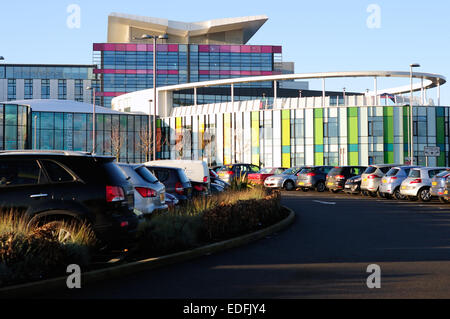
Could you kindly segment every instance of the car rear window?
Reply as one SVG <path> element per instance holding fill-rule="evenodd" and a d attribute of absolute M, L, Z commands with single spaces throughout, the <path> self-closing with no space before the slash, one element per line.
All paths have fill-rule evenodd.
<path fill-rule="evenodd" d="M 178 175 L 179 177 L 181 182 L 184 183 L 189 183 L 190 181 L 186 174 L 185 173 L 182 169 L 178 169 L 177 172 L 178 170 Z"/>
<path fill-rule="evenodd" d="M 444 170 L 446 171 L 443 171 L 436 175 L 438 177 L 444 177 L 449 174 L 450 174 L 450 171 L 448 170 Z"/>
<path fill-rule="evenodd" d="M 42 163 L 51 181 L 56 183 L 65 182 L 70 182 L 74 180 L 74 177 L 61 166 L 55 162 L 51 161 L 44 160 Z"/>
<path fill-rule="evenodd" d="M 314 171 L 314 168 L 305 168 L 301 170 L 300 173 L 301 174 L 306 174 Z"/>
<path fill-rule="evenodd" d="M 381 170 L 380 171 L 384 174 L 386 174 L 390 169 L 390 167 L 383 167 L 379 169 Z"/>
<path fill-rule="evenodd" d="M 273 169 L 271 168 L 264 168 L 260 170 L 259 173 L 262 174 L 269 174 L 271 173 Z"/>
<path fill-rule="evenodd" d="M 376 171 L 376 167 L 368 167 L 364 172 L 363 174 L 371 174 L 375 172 Z"/>
<path fill-rule="evenodd" d="M 429 173 L 428 174 L 430 178 L 432 178 L 437 174 L 441 172 L 441 170 L 431 170 L 427 172 Z"/>
<path fill-rule="evenodd" d="M 327 174 L 333 176 L 335 175 L 338 175 L 344 173 L 345 169 L 346 168 L 341 167 L 338 167 L 331 169 L 331 171 Z"/>
<path fill-rule="evenodd" d="M 234 166 L 228 165 L 222 167 L 217 171 L 231 171 L 233 167 Z"/>
<path fill-rule="evenodd" d="M 150 183 L 154 183 L 158 182 L 158 180 L 148 169 L 143 166 L 139 167 L 135 170 L 145 181 L 146 181 Z"/>
<path fill-rule="evenodd" d="M 285 170 L 282 174 L 289 175 L 291 175 L 297 172 L 298 168 L 294 168 L 296 167 Z"/>
<path fill-rule="evenodd" d="M 160 182 L 163 183 L 167 181 L 170 175 L 168 169 L 155 168 L 151 167 L 147 167 L 148 170 L 153 173 Z"/>
<path fill-rule="evenodd" d="M 420 178 L 420 170 L 418 169 L 414 169 L 412 170 L 411 170 L 408 176 L 409 177 Z"/>
<path fill-rule="evenodd" d="M 387 177 L 391 177 L 396 176 L 399 171 L 400 173 L 400 169 L 393 168 L 389 170 L 386 175 Z"/>

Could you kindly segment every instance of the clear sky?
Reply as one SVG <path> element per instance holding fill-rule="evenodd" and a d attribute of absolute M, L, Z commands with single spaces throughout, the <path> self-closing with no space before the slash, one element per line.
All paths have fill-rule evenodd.
<path fill-rule="evenodd" d="M 256 0 L 167 0 L 163 1 L 149 0 L 89 0 L 51 0 L 29 1 L 19 0 L 11 1 L 3 0 L 0 6 L 0 56 L 4 56 L 7 63 L 92 63 L 92 42 L 106 42 L 108 13 L 117 12 L 192 22 L 212 19 L 265 14 L 269 17 L 268 21 L 251 40 L 249 44 L 270 44 L 283 46 L 283 60 L 296 62 L 296 73 L 311 72 L 359 70 L 409 70 L 409 63 L 418 63 L 422 65 L 421 71 L 442 74 L 450 80 L 450 2 L 442 0 L 342 0 L 338 1 L 326 0 L 305 1 L 301 0 Z M 328 89 L 340 90 L 344 85 L 349 91 L 373 88 L 373 80 L 343 81 L 339 80 L 328 81 Z M 66 10 L 72 3 L 80 7 L 80 28 L 68 28 L 67 21 L 70 14 Z M 405 85 L 410 83 L 406 80 L 379 80 L 379 87 L 384 87 Z M 441 88 L 442 104 L 450 105 L 450 83 Z M 312 88 L 321 89 L 321 83 L 311 82 Z M 432 90 L 430 97 L 435 97 L 436 93 Z"/>

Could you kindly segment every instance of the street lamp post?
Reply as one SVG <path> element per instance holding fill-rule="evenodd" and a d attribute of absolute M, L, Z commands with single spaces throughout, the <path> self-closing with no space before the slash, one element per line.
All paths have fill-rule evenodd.
<path fill-rule="evenodd" d="M 85 88 L 87 89 L 85 90 L 92 90 L 93 92 L 93 117 L 92 140 L 93 144 L 92 149 L 92 154 L 95 154 L 96 150 L 96 114 L 95 105 L 96 91 L 95 87 L 91 86 L 89 86 Z"/>
<path fill-rule="evenodd" d="M 410 108 L 410 112 L 409 127 L 410 143 L 409 149 L 410 165 L 414 165 L 414 149 L 413 120 L 413 68 L 417 68 L 421 65 L 416 63 L 417 64 L 410 64 Z"/>
<path fill-rule="evenodd" d="M 152 135 L 153 143 L 153 160 L 156 160 L 156 123 L 157 101 L 156 78 L 157 74 L 156 65 L 157 65 L 156 61 L 157 43 L 157 39 L 168 39 L 167 34 L 156 36 L 145 34 L 138 38 L 133 38 L 136 40 L 148 40 L 153 39 L 153 107 L 153 131 L 151 136 L 150 134 L 151 122 L 150 118 L 151 109 L 149 109 L 149 139 Z"/>
<path fill-rule="evenodd" d="M 344 106 L 346 106 L 347 105 L 346 100 L 346 89 L 344 86 L 343 91 Z"/>

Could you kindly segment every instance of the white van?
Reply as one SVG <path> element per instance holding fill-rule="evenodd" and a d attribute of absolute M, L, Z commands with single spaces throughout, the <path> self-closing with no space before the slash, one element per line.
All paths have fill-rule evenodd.
<path fill-rule="evenodd" d="M 150 161 L 145 163 L 145 165 L 150 166 L 164 166 L 182 168 L 189 179 L 194 182 L 208 184 L 208 190 L 210 183 L 210 178 L 209 169 L 207 163 L 203 161 L 197 160 L 159 160 L 157 161 Z"/>

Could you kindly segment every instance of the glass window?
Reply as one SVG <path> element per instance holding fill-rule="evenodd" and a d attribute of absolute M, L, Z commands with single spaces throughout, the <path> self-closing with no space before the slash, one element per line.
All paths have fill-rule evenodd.
<path fill-rule="evenodd" d="M 39 184 L 42 179 L 42 174 L 39 166 L 35 160 L 0 160 L 0 187 L 16 186 L 21 185 L 32 185 Z"/>
<path fill-rule="evenodd" d="M 58 164 L 52 161 L 42 161 L 42 163 L 48 175 L 48 176 L 52 182 L 70 182 L 74 180 L 74 177 L 61 166 Z"/>

